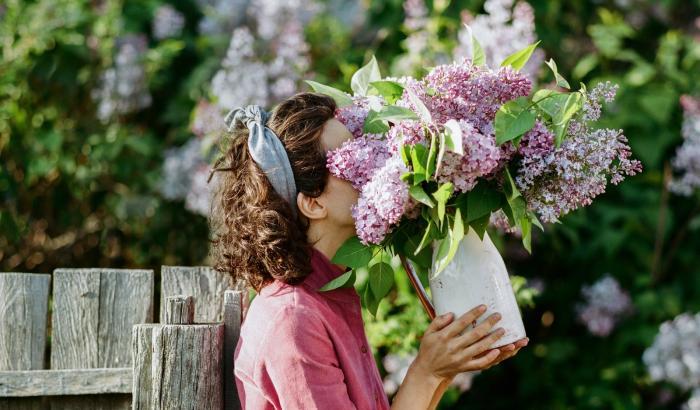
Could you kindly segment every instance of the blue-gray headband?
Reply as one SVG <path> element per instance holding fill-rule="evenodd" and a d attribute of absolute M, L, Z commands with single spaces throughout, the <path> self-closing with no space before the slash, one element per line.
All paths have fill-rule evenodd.
<path fill-rule="evenodd" d="M 232 132 L 239 121 L 247 126 L 249 130 L 248 143 L 248 149 L 252 158 L 264 173 L 276 192 L 290 204 L 293 213 L 296 217 L 296 206 L 297 190 L 293 173 L 287 153 L 282 143 L 278 137 L 266 124 L 270 114 L 257 105 L 247 105 L 230 111 L 224 119 L 228 131 Z"/>

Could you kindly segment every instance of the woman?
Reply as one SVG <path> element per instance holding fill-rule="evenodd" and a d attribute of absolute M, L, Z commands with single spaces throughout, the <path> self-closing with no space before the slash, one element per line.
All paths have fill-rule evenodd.
<path fill-rule="evenodd" d="M 229 171 L 221 174 L 214 189 L 212 254 L 215 268 L 245 281 L 258 292 L 247 312 L 235 354 L 235 376 L 243 409 L 385 409 L 390 407 L 363 328 L 359 295 L 352 286 L 319 293 L 321 286 L 344 272 L 345 268 L 329 262 L 343 242 L 356 233 L 350 207 L 357 201 L 358 193 L 349 183 L 330 175 L 326 169 L 325 152 L 336 148 L 352 137 L 346 127 L 333 117 L 337 106 L 331 97 L 314 93 L 299 93 L 284 101 L 269 115 L 255 105 L 232 111 L 226 118 L 231 133 L 230 144 L 214 169 Z M 451 314 L 436 317 L 424 333 L 419 351 L 391 405 L 394 409 L 419 409 L 434 408 L 454 376 L 460 372 L 483 369 L 515 354 L 528 340 L 491 350 L 487 347 L 502 336 L 502 329 L 492 330 L 500 317 L 496 313 L 475 328 L 469 325 L 486 310 L 482 305 L 454 320 Z"/>

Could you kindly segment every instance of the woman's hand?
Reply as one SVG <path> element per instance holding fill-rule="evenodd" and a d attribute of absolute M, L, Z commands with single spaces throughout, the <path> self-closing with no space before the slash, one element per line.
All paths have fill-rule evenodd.
<path fill-rule="evenodd" d="M 423 336 L 418 354 L 412 366 L 427 377 L 439 380 L 447 378 L 452 378 L 459 373 L 486 369 L 499 362 L 513 356 L 528 341 L 520 341 L 515 344 L 507 345 L 499 349 L 491 349 L 490 346 L 505 334 L 504 328 L 492 329 L 501 318 L 500 314 L 494 313 L 475 328 L 470 327 L 486 310 L 486 306 L 482 305 L 475 308 L 453 321 L 453 314 L 449 313 L 435 318 L 429 326 Z"/>

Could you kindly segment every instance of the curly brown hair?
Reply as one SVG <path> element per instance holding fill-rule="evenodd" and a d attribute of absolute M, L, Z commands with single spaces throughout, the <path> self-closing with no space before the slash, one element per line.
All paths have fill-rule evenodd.
<path fill-rule="evenodd" d="M 216 172 L 217 179 L 212 188 L 212 209 L 209 219 L 212 234 L 210 252 L 214 269 L 230 275 L 234 283 L 242 280 L 257 291 L 275 278 L 290 284 L 298 284 L 311 272 L 310 249 L 306 234 L 309 222 L 301 215 L 295 217 L 290 204 L 275 192 L 265 175 L 252 159 L 247 149 L 248 129 L 239 122 L 236 129 L 222 138 L 229 146 L 221 148 L 223 154 L 213 167 L 231 172 Z M 305 92 L 296 94 L 282 102 L 273 109 L 267 125 L 279 138 L 287 151 L 298 192 L 316 198 L 324 191 L 328 176 L 325 153 L 321 145 L 320 137 L 324 126 L 333 116 L 337 107 L 334 99 L 322 94 Z"/>

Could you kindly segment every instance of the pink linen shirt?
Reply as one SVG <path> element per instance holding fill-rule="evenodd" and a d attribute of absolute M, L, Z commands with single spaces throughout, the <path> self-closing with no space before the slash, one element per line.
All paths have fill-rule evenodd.
<path fill-rule="evenodd" d="M 389 403 L 364 330 L 359 296 L 353 287 L 318 292 L 320 287 L 344 272 L 333 264 L 320 252 L 312 248 L 312 272 L 299 286 L 289 285 L 277 280 L 264 287 L 251 303 L 241 328 L 240 338 L 236 348 L 234 362 L 236 384 L 243 410 L 272 409 L 390 409 Z"/>

